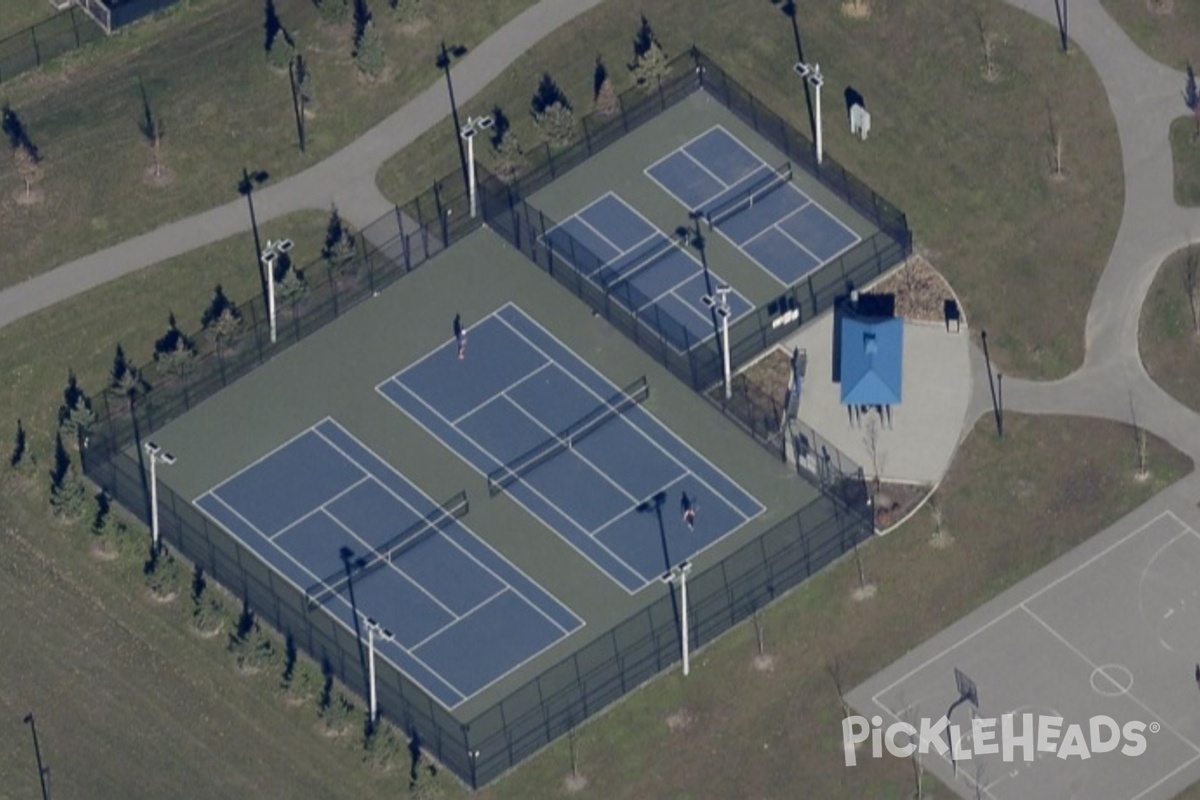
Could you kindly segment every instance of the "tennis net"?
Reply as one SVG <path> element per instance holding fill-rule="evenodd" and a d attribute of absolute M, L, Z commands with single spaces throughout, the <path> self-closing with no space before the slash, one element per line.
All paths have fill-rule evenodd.
<path fill-rule="evenodd" d="M 566 428 L 515 459 L 489 473 L 487 477 L 490 496 L 497 495 L 529 472 L 570 448 L 613 419 L 649 398 L 648 380 L 644 376 L 611 397 Z"/>
<path fill-rule="evenodd" d="M 445 529 L 451 522 L 464 516 L 470 511 L 465 489 L 448 500 L 370 553 L 352 561 L 344 568 L 313 585 L 305 592 L 311 607 L 317 607 L 342 591 L 353 580 L 361 580 L 380 568 L 394 562 L 396 558 L 425 541 L 436 533 Z"/>
<path fill-rule="evenodd" d="M 602 286 L 609 289 L 622 282 L 628 281 L 635 275 L 669 256 L 677 245 L 674 240 L 661 235 L 648 245 L 607 264 L 597 272 Z"/>
<path fill-rule="evenodd" d="M 725 220 L 750 208 L 758 201 L 791 181 L 793 171 L 789 161 L 782 166 L 776 169 L 764 168 L 765 174 L 755 180 L 747 187 L 736 192 L 732 196 L 721 201 L 706 211 L 705 217 L 711 230 Z"/>

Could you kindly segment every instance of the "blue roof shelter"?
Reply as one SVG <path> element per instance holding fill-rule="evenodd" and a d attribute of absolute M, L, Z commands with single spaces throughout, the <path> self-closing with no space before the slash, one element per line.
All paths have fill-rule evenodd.
<path fill-rule="evenodd" d="M 849 406 L 892 406 L 900 403 L 902 398 L 903 320 L 899 318 L 859 318 L 844 311 L 840 316 L 840 362 L 841 404 Z"/>

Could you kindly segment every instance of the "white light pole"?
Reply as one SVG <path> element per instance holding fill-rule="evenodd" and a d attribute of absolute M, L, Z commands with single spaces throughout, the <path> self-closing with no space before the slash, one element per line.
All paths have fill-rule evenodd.
<path fill-rule="evenodd" d="M 376 637 L 389 642 L 394 641 L 394 635 L 388 630 L 384 628 L 373 618 L 366 618 L 366 624 L 368 635 L 369 662 L 369 718 L 371 726 L 375 725 L 378 717 L 375 664 L 375 649 L 374 645 Z"/>
<path fill-rule="evenodd" d="M 159 462 L 169 466 L 175 463 L 176 459 L 171 453 L 165 451 L 158 445 L 151 441 L 143 442 L 143 449 L 149 458 L 150 468 L 150 474 L 149 478 L 151 497 L 151 512 L 152 546 L 154 553 L 158 552 L 160 538 L 158 516 L 156 466 Z"/>
<path fill-rule="evenodd" d="M 818 165 L 822 162 L 823 151 L 822 144 L 821 108 L 821 87 L 823 83 L 823 77 L 820 72 L 819 64 L 809 65 L 803 62 L 797 62 L 793 68 L 796 73 L 815 88 L 815 136 L 816 158 Z"/>
<path fill-rule="evenodd" d="M 261 260 L 266 273 L 266 284 L 268 288 L 268 311 L 270 327 L 270 337 L 271 343 L 275 343 L 277 338 L 276 327 L 275 278 L 275 264 L 280 255 L 285 254 L 292 248 L 293 242 L 289 239 L 284 239 L 277 242 L 268 240 L 266 248 L 262 251 Z"/>
<path fill-rule="evenodd" d="M 689 561 L 684 561 L 661 576 L 662 582 L 670 584 L 678 584 L 680 588 L 681 619 L 682 667 L 684 677 L 689 674 L 689 638 L 687 588 L 686 580 L 692 566 Z"/>
<path fill-rule="evenodd" d="M 490 115 L 476 118 L 468 117 L 467 123 L 461 128 L 460 133 L 462 139 L 466 140 L 468 145 L 468 176 L 470 203 L 470 214 L 473 219 L 476 215 L 476 171 L 473 142 L 476 134 L 491 127 L 494 121 Z"/>
<path fill-rule="evenodd" d="M 716 299 L 710 295 L 702 296 L 702 302 L 709 308 L 715 307 L 715 312 L 721 320 L 722 328 L 722 347 L 725 396 L 727 400 L 731 398 L 731 372 L 729 334 L 729 320 L 731 313 L 728 301 L 728 295 L 732 290 L 731 286 L 722 284 L 716 288 Z"/>

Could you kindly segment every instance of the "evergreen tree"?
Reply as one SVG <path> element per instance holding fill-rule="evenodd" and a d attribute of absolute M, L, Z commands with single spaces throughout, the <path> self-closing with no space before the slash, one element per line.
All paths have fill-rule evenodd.
<path fill-rule="evenodd" d="M 661 80 L 668 73 L 668 60 L 647 19 L 643 14 L 640 26 L 634 41 L 634 59 L 628 66 L 634 77 L 636 85 L 648 91 L 657 88 Z"/>
<path fill-rule="evenodd" d="M 377 78 L 382 74 L 385 62 L 385 55 L 381 36 L 373 21 L 368 20 L 363 27 L 355 43 L 354 61 L 360 72 L 372 78 Z"/>

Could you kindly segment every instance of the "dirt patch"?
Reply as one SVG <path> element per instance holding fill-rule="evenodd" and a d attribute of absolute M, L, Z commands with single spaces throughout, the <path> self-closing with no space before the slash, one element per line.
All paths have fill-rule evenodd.
<path fill-rule="evenodd" d="M 169 167 L 162 165 L 156 170 L 152 165 L 143 172 L 142 179 L 143 184 L 155 188 L 164 188 L 171 185 L 175 179 L 175 174 Z"/>
<path fill-rule="evenodd" d="M 178 591 L 172 591 L 161 593 L 148 589 L 146 595 L 153 603 L 164 605 L 173 602 L 178 596 Z"/>
<path fill-rule="evenodd" d="M 871 288 L 872 293 L 893 294 L 895 298 L 895 316 L 911 321 L 941 323 L 945 322 L 945 301 L 957 299 L 948 282 L 923 254 L 914 254 L 901 266 Z"/>
<path fill-rule="evenodd" d="M 757 672 L 766 673 L 770 673 L 774 671 L 775 667 L 775 659 L 773 655 L 765 653 L 755 654 L 755 656 L 752 660 L 753 667 Z"/>
<path fill-rule="evenodd" d="M 692 726 L 695 721 L 695 715 L 689 710 L 685 708 L 681 708 L 666 717 L 666 723 L 670 732 L 673 733 L 682 732 Z"/>
<path fill-rule="evenodd" d="M 1175 5 L 1174 0 L 1146 0 L 1146 8 L 1150 13 L 1161 16 L 1170 15 L 1174 13 L 1175 9 Z"/>
<path fill-rule="evenodd" d="M 930 487 L 925 485 L 882 482 L 873 488 L 873 499 L 875 528 L 879 531 L 886 531 L 906 518 L 912 511 L 916 509 L 930 492 Z"/>
<path fill-rule="evenodd" d="M 44 191 L 37 187 L 32 187 L 27 191 L 23 186 L 12 194 L 13 199 L 17 205 L 26 207 L 38 205 L 44 202 L 45 196 Z"/>
<path fill-rule="evenodd" d="M 90 555 L 97 560 L 107 562 L 111 562 L 117 558 L 118 552 L 115 546 L 109 541 L 102 539 L 97 539 L 91 543 L 88 549 Z"/>
<path fill-rule="evenodd" d="M 570 794 L 574 794 L 583 790 L 588 784 L 587 778 L 581 775 L 572 774 L 567 776 L 564 780 L 563 785 L 566 792 Z"/>
<path fill-rule="evenodd" d="M 840 5 L 840 10 L 843 15 L 852 19 L 865 20 L 871 18 L 871 8 L 868 0 L 848 0 Z"/>

